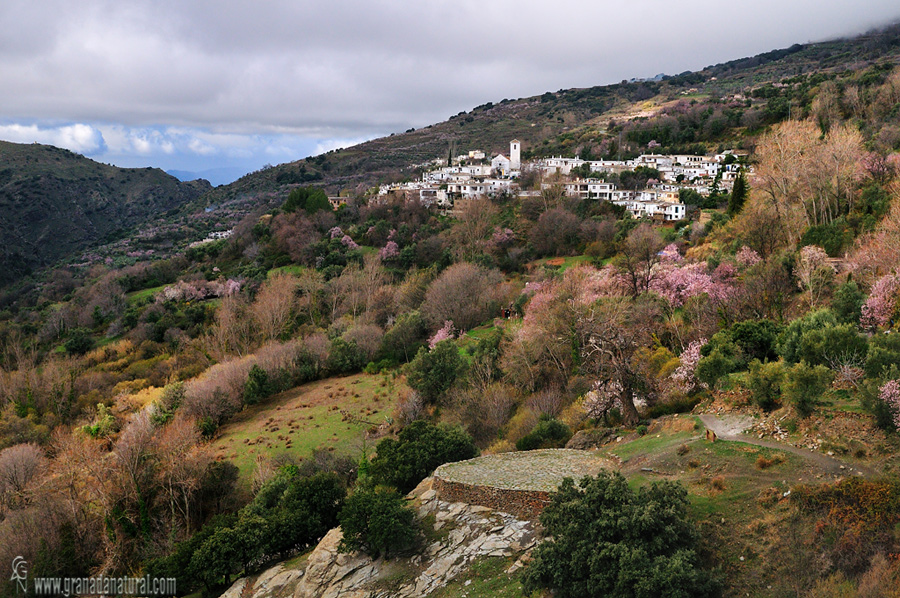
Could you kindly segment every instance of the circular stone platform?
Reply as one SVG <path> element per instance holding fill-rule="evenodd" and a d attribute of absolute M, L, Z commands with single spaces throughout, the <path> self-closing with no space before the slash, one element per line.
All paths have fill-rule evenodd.
<path fill-rule="evenodd" d="M 549 449 L 506 453 L 480 457 L 465 461 L 445 464 L 437 468 L 434 474 L 434 489 L 441 500 L 448 502 L 461 502 L 484 506 L 528 519 L 534 519 L 550 501 L 550 492 L 556 489 L 565 477 L 571 477 L 577 480 L 585 476 L 594 476 L 601 470 L 610 466 L 610 462 L 593 452 L 567 449 Z"/>

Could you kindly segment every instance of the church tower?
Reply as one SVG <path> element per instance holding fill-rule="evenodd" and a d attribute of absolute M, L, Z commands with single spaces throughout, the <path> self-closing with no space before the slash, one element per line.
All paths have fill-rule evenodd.
<path fill-rule="evenodd" d="M 519 140 L 515 139 L 510 142 L 510 170 L 519 170 L 521 165 L 520 158 L 520 144 Z"/>

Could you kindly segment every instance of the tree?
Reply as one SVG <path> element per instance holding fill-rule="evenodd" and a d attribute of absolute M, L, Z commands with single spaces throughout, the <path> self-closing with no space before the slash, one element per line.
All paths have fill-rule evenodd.
<path fill-rule="evenodd" d="M 377 488 L 358 490 L 348 498 L 338 517 L 343 535 L 339 547 L 339 552 L 363 551 L 376 559 L 382 555 L 389 556 L 405 549 L 412 545 L 418 536 L 418 531 L 415 525 L 415 511 L 407 505 L 403 497 L 395 489 Z"/>
<path fill-rule="evenodd" d="M 78 328 L 71 331 L 68 339 L 64 342 L 64 347 L 69 355 L 82 355 L 91 350 L 94 346 L 94 340 L 89 330 L 82 328 Z"/>
<path fill-rule="evenodd" d="M 255 363 L 250 369 L 244 389 L 243 398 L 245 403 L 249 405 L 255 404 L 272 394 L 271 385 L 268 372 Z"/>
<path fill-rule="evenodd" d="M 538 255 L 544 256 L 551 255 L 565 255 L 570 253 L 578 243 L 578 232 L 581 221 L 576 215 L 569 211 L 561 208 L 554 208 L 541 214 L 531 231 L 529 237 Z"/>
<path fill-rule="evenodd" d="M 285 331 L 287 325 L 290 321 L 296 305 L 297 280 L 289 274 L 276 274 L 265 281 L 262 285 L 250 310 L 262 340 L 266 341 L 280 337 Z"/>
<path fill-rule="evenodd" d="M 378 483 L 394 486 L 404 493 L 411 491 L 422 480 L 441 464 L 473 458 L 479 453 L 471 437 L 458 427 L 436 426 L 424 420 L 416 420 L 401 430 L 397 440 L 386 438 L 376 446 L 377 455 L 371 462 L 370 472 L 373 480 Z"/>
<path fill-rule="evenodd" d="M 735 180 L 732 191 L 729 198 L 728 209 L 728 214 L 732 216 L 740 213 L 749 194 L 747 183 L 743 170 L 739 170 L 738 176 Z"/>
<path fill-rule="evenodd" d="M 603 297 L 593 303 L 577 316 L 575 323 L 577 348 L 581 371 L 603 383 L 617 384 L 622 388 L 618 401 L 626 424 L 635 424 L 639 418 L 635 402 L 635 397 L 653 398 L 648 391 L 648 381 L 640 367 L 639 360 L 634 359 L 636 352 L 651 343 L 653 332 L 661 317 L 658 303 L 650 295 L 636 299 L 621 297 Z"/>
<path fill-rule="evenodd" d="M 478 325 L 495 313 L 503 286 L 502 276 L 496 270 L 486 270 L 470 263 L 461 262 L 448 267 L 428 288 L 422 308 L 422 313 L 429 325 L 436 329 L 449 319 L 462 331 L 468 330 Z"/>
<path fill-rule="evenodd" d="M 635 492 L 620 473 L 603 471 L 595 478 L 586 477 L 576 484 L 570 477 L 565 479 L 540 517 L 547 538 L 534 550 L 532 561 L 525 568 L 523 587 L 528 594 L 545 587 L 561 598 L 609 597 L 647 598 L 661 596 L 678 598 L 716 596 L 719 592 L 718 584 L 711 574 L 700 568 L 697 546 L 700 536 L 687 517 L 688 498 L 684 488 L 673 482 L 654 483 Z"/>
<path fill-rule="evenodd" d="M 831 383 L 834 374 L 828 368 L 822 365 L 811 366 L 802 362 L 795 365 L 787 371 L 783 388 L 785 395 L 791 402 L 798 413 L 803 417 L 809 416 L 820 401 L 822 395 Z"/>
<path fill-rule="evenodd" d="M 288 213 L 304 210 L 309 214 L 313 214 L 318 211 L 331 209 L 327 196 L 323 190 L 313 187 L 294 188 L 282 206 L 283 210 Z"/>
<path fill-rule="evenodd" d="M 752 401 L 765 411 L 770 411 L 778 406 L 781 394 L 782 384 L 784 377 L 784 368 L 781 362 L 760 363 L 757 359 L 750 363 L 747 379 Z"/>
<path fill-rule="evenodd" d="M 865 299 L 865 295 L 859 288 L 855 281 L 849 280 L 836 288 L 832 301 L 831 308 L 841 323 L 854 324 L 860 321 L 862 307 Z"/>
<path fill-rule="evenodd" d="M 436 403 L 454 383 L 464 367 L 464 363 L 458 352 L 456 344 L 451 340 L 446 340 L 436 344 L 434 348 L 429 350 L 424 347 L 420 348 L 414 359 L 406 367 L 407 382 L 409 386 L 418 392 L 427 403 Z"/>
<path fill-rule="evenodd" d="M 801 290 L 807 291 L 810 308 L 815 309 L 822 295 L 828 288 L 834 276 L 833 268 L 827 263 L 828 254 L 821 248 L 814 245 L 807 245 L 802 248 L 794 272 Z"/>
<path fill-rule="evenodd" d="M 659 254 L 665 245 L 664 241 L 657 231 L 649 224 L 641 224 L 632 231 L 622 245 L 621 252 L 616 259 L 616 266 L 627 280 L 633 296 L 637 296 L 649 289 L 650 285 L 657 273 L 655 266 L 660 260 Z"/>

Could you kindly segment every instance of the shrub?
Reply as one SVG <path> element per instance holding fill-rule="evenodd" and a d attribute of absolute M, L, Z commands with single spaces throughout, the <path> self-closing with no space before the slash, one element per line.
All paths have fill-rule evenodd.
<path fill-rule="evenodd" d="M 326 364 L 327 370 L 333 374 L 342 375 L 350 374 L 361 370 L 365 363 L 365 356 L 356 343 L 352 341 L 348 341 L 341 338 L 335 338 L 331 344 L 329 354 Z"/>
<path fill-rule="evenodd" d="M 795 365 L 787 371 L 783 387 L 785 396 L 789 399 L 799 414 L 803 417 L 807 417 L 813 412 L 821 397 L 830 384 L 833 378 L 833 373 L 826 367 L 821 365 L 811 366 L 804 362 Z"/>
<path fill-rule="evenodd" d="M 871 378 L 878 378 L 884 376 L 891 367 L 896 364 L 900 364 L 900 334 L 891 333 L 893 334 L 876 334 L 871 338 L 865 361 L 865 371 L 867 376 Z"/>
<path fill-rule="evenodd" d="M 532 561 L 526 566 L 523 582 L 526 593 L 546 588 L 561 598 L 580 598 L 586 596 L 622 597 L 647 596 L 714 596 L 718 594 L 718 584 L 709 573 L 699 567 L 698 545 L 699 534 L 687 518 L 688 498 L 684 488 L 673 482 L 655 483 L 634 492 L 620 473 L 603 471 L 595 478 L 585 477 L 577 484 L 570 478 L 565 479 L 540 517 L 547 538 L 534 550 Z"/>
<path fill-rule="evenodd" d="M 542 416 L 538 423 L 531 432 L 517 441 L 516 446 L 517 450 L 523 451 L 548 448 L 558 448 L 564 446 L 572 436 L 571 431 L 568 426 L 552 417 Z"/>
<path fill-rule="evenodd" d="M 747 359 L 757 359 L 761 361 L 766 361 L 778 358 L 775 349 L 775 345 L 778 335 L 781 331 L 780 326 L 770 320 L 762 319 L 760 320 L 746 320 L 733 325 L 728 332 L 731 339 L 741 350 Z"/>
<path fill-rule="evenodd" d="M 841 285 L 835 290 L 831 308 L 841 323 L 854 324 L 859 322 L 861 315 L 862 306 L 865 299 L 865 295 L 859 288 L 855 281 L 847 281 Z"/>
<path fill-rule="evenodd" d="M 92 349 L 95 344 L 93 338 L 88 330 L 81 328 L 76 328 L 70 332 L 68 339 L 64 342 L 64 347 L 67 353 L 71 355 L 83 355 Z"/>
<path fill-rule="evenodd" d="M 878 553 L 887 553 L 895 551 L 897 546 L 895 528 L 900 521 L 900 485 L 895 481 L 873 481 L 852 477 L 836 483 L 816 486 L 801 485 L 794 488 L 791 497 L 799 506 L 801 511 L 814 514 L 819 520 L 816 525 L 816 539 L 826 550 L 826 555 L 836 568 L 848 574 L 858 574 L 866 569 L 872 556 Z"/>
<path fill-rule="evenodd" d="M 719 379 L 739 369 L 741 362 L 740 351 L 736 345 L 728 341 L 715 344 L 706 355 L 699 360 L 695 372 L 696 378 L 709 387 L 714 387 Z"/>
<path fill-rule="evenodd" d="M 807 314 L 801 318 L 796 319 L 790 322 L 783 332 L 779 335 L 776 347 L 777 352 L 789 363 L 798 363 L 802 357 L 801 350 L 801 340 L 804 333 L 813 330 L 835 326 L 839 323 L 834 313 L 827 309 L 821 309 Z"/>
<path fill-rule="evenodd" d="M 411 490 L 438 466 L 444 463 L 473 458 L 479 454 L 471 438 L 461 428 L 455 427 L 437 426 L 423 420 L 416 420 L 403 429 L 396 440 L 388 438 L 381 441 L 376 448 L 377 454 L 371 463 L 370 472 L 374 482 L 393 486 L 405 493 Z"/>
<path fill-rule="evenodd" d="M 464 366 L 464 362 L 458 352 L 456 344 L 448 340 L 440 342 L 430 351 L 422 346 L 411 363 L 406 367 L 407 381 L 408 385 L 419 393 L 426 402 L 435 403 L 453 385 Z"/>
<path fill-rule="evenodd" d="M 394 489 L 377 488 L 360 490 L 351 495 L 347 500 L 338 517 L 343 534 L 339 547 L 339 552 L 349 552 L 360 549 L 376 559 L 381 555 L 390 556 L 408 548 L 413 545 L 418 535 L 418 531 L 415 525 L 415 512 Z"/>
<path fill-rule="evenodd" d="M 868 349 L 868 341 L 863 335 L 859 334 L 854 324 L 842 324 L 814 329 L 803 332 L 800 340 L 799 355 L 800 359 L 812 365 L 831 365 L 845 362 L 854 363 L 861 363 L 866 356 Z"/>
<path fill-rule="evenodd" d="M 784 375 L 784 368 L 780 362 L 762 363 L 755 359 L 750 365 L 747 380 L 753 402 L 766 411 L 772 410 L 779 405 L 781 393 L 781 386 Z"/>
<path fill-rule="evenodd" d="M 259 366 L 254 364 L 249 371 L 243 394 L 244 402 L 251 405 L 254 404 L 267 397 L 271 394 L 269 377 L 267 372 Z"/>

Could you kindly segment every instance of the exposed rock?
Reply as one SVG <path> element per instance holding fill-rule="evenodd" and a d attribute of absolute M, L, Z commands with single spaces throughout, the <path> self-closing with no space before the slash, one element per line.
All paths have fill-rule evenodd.
<path fill-rule="evenodd" d="M 234 583 L 231 587 L 222 594 L 221 598 L 241 598 L 244 589 L 248 582 L 248 578 L 242 578 L 234 582 Z"/>
<path fill-rule="evenodd" d="M 523 566 L 537 542 L 537 523 L 477 505 L 446 502 L 439 499 L 429 477 L 408 495 L 423 526 L 433 522 L 435 533 L 427 534 L 432 538 L 416 556 L 386 561 L 382 559 L 374 560 L 362 553 L 341 554 L 337 551 L 342 536 L 340 528 L 331 529 L 304 561 L 295 568 L 276 565 L 256 577 L 238 580 L 223 596 L 233 598 L 376 598 L 425 596 L 444 586 L 467 569 L 477 559 L 489 557 L 518 559 L 509 569 L 510 574 Z"/>
<path fill-rule="evenodd" d="M 614 430 L 610 428 L 600 428 L 591 430 L 583 430 L 579 431 L 570 439 L 565 448 L 570 449 L 585 450 L 599 448 L 612 440 Z"/>
<path fill-rule="evenodd" d="M 285 569 L 283 565 L 279 564 L 267 570 L 258 576 L 253 586 L 253 590 L 252 598 L 286 598 L 293 595 L 295 583 L 304 573 L 304 569 Z"/>

